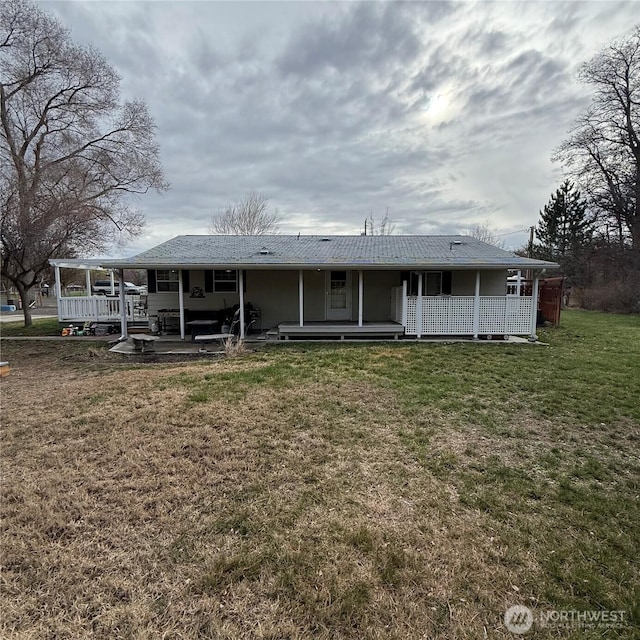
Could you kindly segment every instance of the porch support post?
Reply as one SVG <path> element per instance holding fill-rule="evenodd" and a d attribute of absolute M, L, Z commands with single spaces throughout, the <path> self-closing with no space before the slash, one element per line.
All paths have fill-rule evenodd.
<path fill-rule="evenodd" d="M 303 318 L 304 312 L 304 288 L 303 271 L 301 268 L 299 271 L 299 326 L 302 327 L 304 326 L 304 322 Z"/>
<path fill-rule="evenodd" d="M 86 295 L 87 297 L 92 295 L 91 286 L 91 277 L 90 270 L 86 268 L 85 273 L 85 279 Z"/>
<path fill-rule="evenodd" d="M 114 270 L 111 270 L 110 273 L 111 293 L 111 295 L 115 295 L 115 287 L 114 274 Z M 121 283 L 123 280 L 123 271 L 122 269 L 118 272 L 120 273 L 120 277 Z"/>
<path fill-rule="evenodd" d="M 124 275 L 124 269 L 119 269 L 119 302 L 120 310 L 121 332 L 120 342 L 128 339 L 127 313 L 125 292 Z M 113 270 L 111 273 L 112 285 L 113 287 Z"/>
<path fill-rule="evenodd" d="M 406 331 L 407 325 L 407 282 L 405 279 L 402 284 L 402 315 L 401 319 L 402 323 Z"/>
<path fill-rule="evenodd" d="M 419 340 L 422 336 L 423 318 L 423 289 L 422 285 L 423 279 L 423 273 L 418 271 L 418 285 L 416 307 L 416 325 L 417 337 Z"/>
<path fill-rule="evenodd" d="M 480 284 L 481 274 L 480 270 L 476 270 L 475 291 L 474 299 L 473 316 L 473 339 L 476 340 L 479 338 L 480 310 Z"/>
<path fill-rule="evenodd" d="M 59 266 L 55 266 L 55 289 L 57 298 L 59 299 L 62 297 L 61 284 L 61 275 L 60 268 Z"/>
<path fill-rule="evenodd" d="M 183 280 L 183 270 L 179 268 L 178 273 L 178 282 L 179 290 L 178 288 L 179 300 L 179 310 L 180 332 L 181 340 L 185 340 L 185 318 L 184 299 L 183 295 L 184 291 Z"/>
<path fill-rule="evenodd" d="M 245 334 L 245 315 L 244 292 L 244 270 L 240 268 L 239 273 L 239 279 L 238 283 L 239 287 L 239 292 L 240 316 L 239 314 L 240 322 L 240 338 L 244 340 Z"/>
<path fill-rule="evenodd" d="M 518 269 L 517 274 L 517 287 L 516 294 L 519 298 L 521 296 L 522 278 L 522 271 Z"/>
<path fill-rule="evenodd" d="M 539 288 L 539 282 L 540 272 L 536 270 L 533 274 L 532 297 L 530 325 L 530 335 L 528 339 L 531 342 L 536 342 L 538 338 L 536 331 L 537 325 L 538 296 Z"/>
<path fill-rule="evenodd" d="M 62 299 L 61 290 L 61 280 L 60 267 L 56 265 L 54 268 L 55 274 L 55 290 L 57 302 L 58 316 L 58 320 L 62 322 L 61 307 L 61 297 Z"/>
<path fill-rule="evenodd" d="M 361 327 L 363 326 L 363 270 L 359 270 L 358 275 L 358 326 Z"/>

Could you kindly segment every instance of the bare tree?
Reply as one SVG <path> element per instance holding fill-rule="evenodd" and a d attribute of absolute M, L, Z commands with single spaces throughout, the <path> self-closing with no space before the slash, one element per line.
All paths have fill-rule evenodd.
<path fill-rule="evenodd" d="M 630 237 L 633 250 L 640 265 L 640 26 L 636 26 L 625 40 L 613 42 L 581 67 L 579 77 L 582 82 L 592 86 L 594 90 L 590 106 L 577 120 L 570 136 L 555 153 L 554 159 L 561 161 L 589 199 L 589 204 L 600 211 L 605 225 L 612 221 L 621 245 Z"/>
<path fill-rule="evenodd" d="M 74 45 L 68 31 L 55 19 L 25 0 L 7 0 L 0 3 L 0 242 L 3 275 L 16 286 L 22 301 L 26 326 L 30 326 L 29 294 L 52 257 L 87 254 L 105 248 L 114 238 L 139 233 L 144 223 L 143 216 L 127 205 L 125 196 L 168 189 L 160 164 L 154 124 L 144 103 L 139 101 L 120 102 L 120 82 L 116 72 L 95 49 Z"/>
<path fill-rule="evenodd" d="M 478 223 L 473 226 L 463 230 L 463 234 L 487 243 L 499 248 L 504 249 L 505 245 L 504 241 L 500 239 L 493 229 L 488 221 L 483 222 L 485 223 Z"/>
<path fill-rule="evenodd" d="M 364 235 L 392 235 L 395 231 L 396 226 L 389 216 L 389 211 L 387 207 L 385 215 L 379 223 L 377 223 L 372 212 L 369 217 L 365 219 L 365 224 Z"/>
<path fill-rule="evenodd" d="M 230 204 L 223 210 L 213 216 L 209 230 L 210 234 L 229 235 L 263 235 L 277 232 L 280 219 L 277 209 L 274 213 L 268 212 L 268 198 L 264 195 L 251 190 L 242 200 Z"/>

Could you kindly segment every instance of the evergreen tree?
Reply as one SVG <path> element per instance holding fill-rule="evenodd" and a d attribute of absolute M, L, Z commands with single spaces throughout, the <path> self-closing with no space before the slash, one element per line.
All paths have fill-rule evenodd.
<path fill-rule="evenodd" d="M 590 243 L 594 227 L 594 221 L 587 209 L 587 205 L 580 193 L 569 180 L 565 180 L 551 197 L 549 202 L 540 213 L 540 220 L 535 232 L 539 242 L 534 247 L 536 256 L 543 259 L 557 261 L 570 281 L 580 281 L 580 259 L 585 247 Z"/>

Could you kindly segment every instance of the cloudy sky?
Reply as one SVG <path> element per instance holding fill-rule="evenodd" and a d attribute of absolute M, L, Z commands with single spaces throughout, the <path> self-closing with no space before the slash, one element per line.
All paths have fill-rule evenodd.
<path fill-rule="evenodd" d="M 577 68 L 612 38 L 626 34 L 638 19 L 638 2 L 278 2 L 124 2 L 93 0 L 68 2 L 42 1 L 38 3 L 71 29 L 73 40 L 97 47 L 121 74 L 123 96 L 145 99 L 156 121 L 164 168 L 172 189 L 163 196 L 149 195 L 136 202 L 149 221 L 144 235 L 117 253 L 133 254 L 182 233 L 206 233 L 212 214 L 252 189 L 264 193 L 282 217 L 282 233 L 360 233 L 366 216 L 380 220 L 387 210 L 399 233 L 456 233 L 474 224 L 488 222 L 510 248 L 524 245 L 527 226 L 537 223 L 538 213 L 562 178 L 562 170 L 549 158 L 589 99 L 588 89 L 576 83 Z"/>

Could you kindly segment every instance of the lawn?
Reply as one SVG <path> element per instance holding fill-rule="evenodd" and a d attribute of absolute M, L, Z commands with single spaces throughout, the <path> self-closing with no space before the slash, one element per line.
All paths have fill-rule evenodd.
<path fill-rule="evenodd" d="M 0 335 L 3 337 L 23 337 L 46 336 L 61 336 L 61 327 L 58 321 L 57 317 L 47 318 L 42 318 L 34 317 L 33 322 L 31 327 L 24 327 L 24 321 L 6 322 L 0 324 Z"/>
<path fill-rule="evenodd" d="M 235 359 L 143 365 L 122 361 L 95 344 L 3 341 L 3 359 L 10 359 L 12 371 L 2 382 L 2 576 L 0 634 L 3 638 L 452 638 L 516 638 L 503 624 L 504 610 L 518 603 L 540 612 L 563 611 L 625 611 L 621 629 L 535 626 L 524 638 L 637 638 L 640 612 L 640 318 L 573 311 L 564 313 L 562 328 L 539 331 L 548 346 L 484 344 L 279 344 Z"/>

